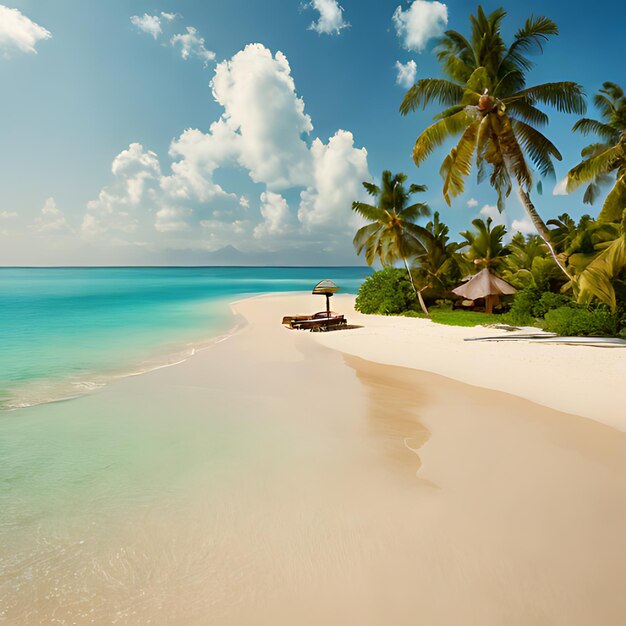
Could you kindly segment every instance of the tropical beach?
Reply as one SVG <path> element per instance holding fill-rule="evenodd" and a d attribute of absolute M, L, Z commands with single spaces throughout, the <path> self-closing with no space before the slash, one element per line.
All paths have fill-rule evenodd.
<path fill-rule="evenodd" d="M 626 435 L 602 423 L 607 416 L 600 410 L 584 419 L 528 401 L 529 387 L 519 386 L 514 395 L 466 384 L 421 368 L 400 325 L 394 328 L 364 316 L 362 330 L 315 334 L 286 330 L 277 321 L 283 311 L 309 308 L 314 296 L 285 294 L 242 300 L 232 307 L 247 323 L 235 335 L 195 355 L 183 364 L 127 379 L 72 402 L 21 410 L 19 422 L 2 423 L 5 441 L 16 433 L 30 432 L 4 461 L 28 474 L 33 448 L 48 450 L 27 490 L 2 503 L 12 511 L 3 521 L 2 617 L 7 623 L 72 622 L 116 623 L 342 623 L 356 619 L 365 624 L 414 623 L 416 609 L 431 624 L 487 624 L 516 623 L 619 624 L 626 609 L 620 589 L 626 547 L 623 543 Z M 518 362 L 519 381 L 549 363 L 541 346 L 539 354 Z M 583 399 L 576 381 L 554 378 L 562 394 Z M 404 351 L 404 366 L 388 365 L 378 337 L 382 332 L 397 361 Z M 500 368 L 511 358 L 510 348 L 499 343 L 489 357 Z M 435 332 L 443 346 L 460 342 L 455 330 L 441 325 Z M 593 397 L 619 399 L 619 389 L 606 380 Z M 568 350 L 579 366 L 593 348 L 549 347 Z M 350 296 L 335 306 L 354 317 Z M 369 360 L 347 353 L 355 347 L 369 352 Z M 413 325 L 431 324 L 420 320 L 397 320 Z"/>
<path fill-rule="evenodd" d="M 190 0 L 83 2 L 0 0 L 0 82 L 3 88 L 0 205 L 0 623 L 15 626 L 62 624 L 253 625 L 620 626 L 626 622 L 626 417 L 622 389 L 626 373 L 626 98 L 621 60 L 611 46 L 622 37 L 624 10 L 599 0 L 583 19 L 562 0 L 500 6 L 430 0 L 284 2 L 279 0 L 194 3 Z"/>

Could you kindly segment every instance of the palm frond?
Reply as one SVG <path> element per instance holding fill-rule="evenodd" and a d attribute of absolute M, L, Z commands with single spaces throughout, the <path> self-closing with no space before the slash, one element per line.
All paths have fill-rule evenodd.
<path fill-rule="evenodd" d="M 405 227 L 408 222 L 414 221 L 422 217 L 429 217 L 431 212 L 429 205 L 425 203 L 415 203 L 399 211 L 399 216 L 406 222 Z"/>
<path fill-rule="evenodd" d="M 535 107 L 526 99 L 518 99 L 507 104 L 507 112 L 512 113 L 518 118 L 535 126 L 544 126 L 548 124 L 548 116 L 543 112 Z"/>
<path fill-rule="evenodd" d="M 463 131 L 475 118 L 466 109 L 451 116 L 439 121 L 425 129 L 418 138 L 413 149 L 413 156 L 414 162 L 418 165 L 437 147 L 443 143 L 449 137 L 454 136 Z"/>
<path fill-rule="evenodd" d="M 606 92 L 602 93 L 595 94 L 593 98 L 594 105 L 600 112 L 602 116 L 605 120 L 609 120 L 616 112 L 615 104 L 612 98 L 607 97 Z"/>
<path fill-rule="evenodd" d="M 400 108 L 401 115 L 405 115 L 420 108 L 425 108 L 429 103 L 434 102 L 446 105 L 455 105 L 459 103 L 463 95 L 463 88 L 459 85 L 451 81 L 443 79 L 432 79 L 421 79 L 407 91 Z"/>
<path fill-rule="evenodd" d="M 367 220 L 374 222 L 384 221 L 385 217 L 384 211 L 379 207 L 371 205 L 361 202 L 353 202 L 352 206 L 352 210 L 360 215 Z"/>
<path fill-rule="evenodd" d="M 575 132 L 579 132 L 585 135 L 592 133 L 596 134 L 601 137 L 604 141 L 615 143 L 618 141 L 620 133 L 613 127 L 600 121 L 587 118 L 580 118 L 574 125 L 572 129 Z"/>
<path fill-rule="evenodd" d="M 532 103 L 537 102 L 541 102 L 553 107 L 563 113 L 573 113 L 581 115 L 586 112 L 586 103 L 582 86 L 574 82 L 555 82 L 551 83 L 547 83 L 524 89 L 508 98 L 502 100 L 507 104 L 520 98 L 528 99 Z"/>
<path fill-rule="evenodd" d="M 533 127 L 519 120 L 512 120 L 512 124 L 516 134 L 520 138 L 522 146 L 543 177 L 548 176 L 555 177 L 555 172 L 552 158 L 562 161 L 562 157 L 560 153 L 551 141 Z"/>
<path fill-rule="evenodd" d="M 601 174 L 608 173 L 613 169 L 620 158 L 624 158 L 624 146 L 620 143 L 586 159 L 570 170 L 567 177 L 567 191 L 569 193 L 576 189 L 582 183 L 593 180 Z"/>
<path fill-rule="evenodd" d="M 626 235 L 615 240 L 591 261 L 580 274 L 577 281 L 579 292 L 579 302 L 585 305 L 595 298 L 608 305 L 614 312 L 617 307 L 615 290 L 612 281 L 626 266 Z"/>
<path fill-rule="evenodd" d="M 376 197 L 380 192 L 380 188 L 376 185 L 372 183 L 368 182 L 363 182 L 362 184 L 363 186 L 366 190 L 368 194 L 374 197 Z"/>
<path fill-rule="evenodd" d="M 451 206 L 450 195 L 456 196 L 464 192 L 464 181 L 471 171 L 472 159 L 476 145 L 478 129 L 480 124 L 480 120 L 476 120 L 468 126 L 459 141 L 456 147 L 452 149 L 441 166 L 440 173 L 444 180 L 443 191 L 444 198 L 449 206 Z"/>
<path fill-rule="evenodd" d="M 626 207 L 626 172 L 622 175 L 617 177 L 616 181 L 614 186 L 607 196 L 604 203 L 601 211 L 598 217 L 598 221 L 611 222 L 619 221 Z"/>

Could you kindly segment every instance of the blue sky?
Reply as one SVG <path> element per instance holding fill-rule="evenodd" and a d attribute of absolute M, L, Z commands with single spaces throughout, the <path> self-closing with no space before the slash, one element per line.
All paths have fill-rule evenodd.
<path fill-rule="evenodd" d="M 410 180 L 430 186 L 424 197 L 456 233 L 495 201 L 493 190 L 470 179 L 466 194 L 447 207 L 443 201 L 438 170 L 446 148 L 437 152 L 417 171 L 409 155 L 416 136 L 429 122 L 436 109 L 401 117 L 397 110 L 405 90 L 397 84 L 397 63 L 415 62 L 417 78 L 440 75 L 433 52 L 434 36 L 444 27 L 465 31 L 476 3 L 457 0 L 418 3 L 381 0 L 342 0 L 338 9 L 335 0 L 317 0 L 313 5 L 295 0 L 212 0 L 204 2 L 141 0 L 16 0 L 0 2 L 0 123 L 2 127 L 0 146 L 0 264 L 172 264 L 234 262 L 285 264 L 357 263 L 350 242 L 356 224 L 349 205 L 360 193 L 360 180 L 379 177 L 383 168 L 408 172 Z M 486 11 L 502 5 L 509 11 L 504 31 L 511 35 L 531 13 L 553 17 L 562 33 L 549 43 L 529 81 L 574 80 L 592 95 L 605 79 L 624 83 L 624 68 L 614 49 L 622 37 L 626 10 L 621 3 L 599 0 L 582 12 L 562 0 L 484 3 Z M 585 138 L 570 134 L 575 117 L 551 112 L 547 133 L 565 156 L 556 173 L 561 177 L 576 161 Z M 581 195 L 555 196 L 548 181 L 536 205 L 546 219 L 567 210 L 574 215 L 596 211 L 582 206 Z M 525 230 L 523 210 L 512 195 L 505 220 Z M 399 7 L 407 28 L 400 33 L 392 17 Z"/>

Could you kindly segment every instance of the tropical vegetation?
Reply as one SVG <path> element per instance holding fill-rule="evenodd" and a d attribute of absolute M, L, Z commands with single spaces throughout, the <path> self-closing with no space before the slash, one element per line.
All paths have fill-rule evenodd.
<path fill-rule="evenodd" d="M 490 219 L 472 219 L 471 227 L 454 238 L 438 211 L 424 224 L 431 211 L 426 203 L 412 202 L 412 195 L 426 191 L 425 185 L 406 185 L 407 175 L 383 172 L 381 186 L 363 183 L 375 203 L 354 202 L 352 209 L 369 222 L 357 231 L 354 242 L 358 255 L 363 253 L 369 266 L 378 261 L 383 267 L 364 283 L 356 303 L 360 311 L 383 314 L 430 315 L 434 321 L 496 320 L 517 325 L 535 324 L 563 335 L 626 335 L 626 97 L 620 85 L 606 81 L 592 99 L 599 116 L 579 118 L 572 131 L 594 138 L 582 151 L 580 162 L 569 171 L 564 183 L 568 193 L 584 185 L 583 203 L 590 205 L 603 201 L 596 216 L 584 215 L 576 221 L 567 212 L 544 222 L 530 195 L 542 192 L 542 179 L 555 177 L 555 161 L 563 160 L 560 151 L 544 132 L 549 120 L 544 107 L 582 116 L 587 112 L 584 88 L 571 80 L 528 86 L 528 74 L 535 64 L 529 56 L 543 53 L 544 45 L 559 32 L 556 24 L 547 17 L 531 16 L 507 42 L 502 33 L 506 12 L 499 8 L 488 14 L 480 6 L 471 18 L 469 34 L 448 29 L 439 41 L 436 50 L 443 77 L 419 79 L 407 92 L 399 110 L 404 115 L 437 103 L 441 108 L 430 125 L 416 137 L 412 158 L 418 167 L 442 144 L 455 140 L 440 168 L 443 198 L 448 205 L 465 190 L 466 177 L 475 169 L 479 184 L 487 178 L 497 197 L 497 206 L 501 213 L 515 187 L 537 234 L 508 233 L 506 227 Z M 483 302 L 463 302 L 452 291 L 464 281 L 485 269 L 518 289 L 515 296 L 502 297 L 495 317 L 480 312 Z"/>

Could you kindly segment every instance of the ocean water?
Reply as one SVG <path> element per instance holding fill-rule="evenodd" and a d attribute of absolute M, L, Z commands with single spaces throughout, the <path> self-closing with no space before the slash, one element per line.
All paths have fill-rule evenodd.
<path fill-rule="evenodd" d="M 142 372 L 180 361 L 233 327 L 236 322 L 227 304 L 239 298 L 262 293 L 311 290 L 318 280 L 329 278 L 335 281 L 345 293 L 355 293 L 371 269 L 362 267 L 314 268 L 233 268 L 201 267 L 197 268 L 0 268 L 0 410 L 13 409 L 77 396 L 108 383 L 114 378 Z M 317 308 L 324 308 L 321 298 Z M 312 310 L 317 307 L 312 297 Z"/>

